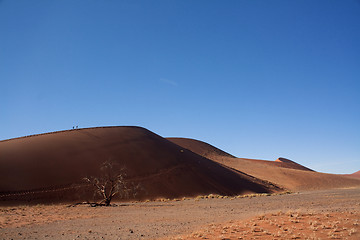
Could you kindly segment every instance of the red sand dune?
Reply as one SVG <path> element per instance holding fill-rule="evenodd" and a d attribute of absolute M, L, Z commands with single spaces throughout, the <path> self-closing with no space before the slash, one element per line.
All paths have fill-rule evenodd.
<path fill-rule="evenodd" d="M 140 183 L 143 188 L 139 193 L 138 198 L 143 199 L 163 197 L 172 198 L 211 193 L 229 195 L 257 192 L 272 192 L 280 189 L 263 181 L 223 166 L 183 148 L 143 128 L 137 127 L 104 127 L 100 128 L 78 129 L 58 132 L 0 141 L 0 204 L 10 201 L 47 202 L 52 202 L 90 200 L 93 196 L 93 192 L 90 186 L 82 181 L 83 177 L 99 175 L 99 168 L 103 162 L 110 160 L 118 163 L 117 171 L 122 167 L 126 167 L 128 180 L 136 183 Z"/>
<path fill-rule="evenodd" d="M 276 163 L 280 163 L 280 166 L 283 167 L 295 169 L 302 170 L 313 171 L 313 170 L 299 164 L 295 162 L 285 158 L 281 158 L 281 157 L 275 160 Z"/>
<path fill-rule="evenodd" d="M 252 161 L 244 159 L 231 159 L 222 159 L 221 162 L 225 165 L 246 173 L 258 178 L 269 181 L 279 186 L 293 191 L 314 190 L 338 188 L 342 188 L 360 186 L 360 180 L 335 174 L 329 174 L 311 171 L 307 171 L 295 169 L 273 166 L 252 160 Z"/>
<path fill-rule="evenodd" d="M 345 174 L 345 176 L 353 177 L 356 178 L 360 178 L 360 171 L 357 171 L 357 172 L 350 174 Z"/>
<path fill-rule="evenodd" d="M 184 148 L 188 149 L 197 154 L 211 159 L 212 155 L 213 156 L 219 157 L 217 156 L 231 157 L 235 158 L 234 156 L 224 151 L 209 144 L 205 142 L 193 139 L 185 138 L 165 138 L 168 140 Z"/>
<path fill-rule="evenodd" d="M 237 158 L 240 159 L 248 161 L 253 161 L 257 163 L 261 162 L 262 164 L 271 166 L 276 167 L 284 168 L 301 170 L 306 171 L 313 171 L 313 170 L 297 163 L 290 160 L 286 159 L 288 161 L 280 161 L 279 159 L 285 159 L 283 158 L 278 158 L 277 160 L 273 161 L 265 160 L 254 159 L 242 158 Z"/>
<path fill-rule="evenodd" d="M 169 140 L 195 153 L 210 159 L 217 161 L 223 157 L 237 158 L 232 155 L 221 150 L 207 143 L 198 140 L 186 138 L 166 138 Z M 253 159 L 241 158 L 245 160 L 260 162 L 260 161 L 264 164 L 281 167 L 288 168 L 303 170 L 314 171 L 310 169 L 288 159 L 284 158 L 278 158 L 277 160 L 273 161 Z"/>
<path fill-rule="evenodd" d="M 170 140 L 200 155 L 204 153 L 211 152 L 212 154 L 205 155 L 210 159 L 237 170 L 255 177 L 261 179 L 271 182 L 279 186 L 293 191 L 327 189 L 360 186 L 360 180 L 345 176 L 340 175 L 315 172 L 308 168 L 307 168 L 288 159 L 280 158 L 275 161 L 258 160 L 254 159 L 238 158 L 224 156 L 224 154 L 215 154 L 220 151 L 211 145 L 198 141 L 184 138 L 180 139 L 176 139 L 170 138 Z M 207 151 L 203 149 L 207 147 Z"/>

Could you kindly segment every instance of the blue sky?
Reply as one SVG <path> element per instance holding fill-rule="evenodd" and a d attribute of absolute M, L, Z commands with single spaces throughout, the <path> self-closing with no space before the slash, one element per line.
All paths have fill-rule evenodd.
<path fill-rule="evenodd" d="M 351 0 L 339 1 L 327 0 L 279 1 L 240 0 L 232 1 L 169 0 L 159 1 L 93 1 L 89 0 L 65 1 L 20 1 L 1 0 L 0 5 L 0 140 L 38 133 L 68 129 L 75 125 L 80 127 L 136 125 L 144 127 L 164 137 L 187 137 L 203 140 L 239 157 L 255 158 L 273 160 L 281 156 L 286 157 L 318 171 L 334 173 L 351 173 L 360 169 L 360 1 Z"/>

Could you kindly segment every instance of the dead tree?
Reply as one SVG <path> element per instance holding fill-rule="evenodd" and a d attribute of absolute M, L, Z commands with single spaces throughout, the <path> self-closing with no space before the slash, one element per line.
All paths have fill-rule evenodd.
<path fill-rule="evenodd" d="M 115 195 L 117 195 L 121 198 L 126 198 L 130 196 L 131 193 L 134 198 L 137 193 L 139 186 L 132 183 L 128 183 L 125 179 L 126 177 L 126 173 L 125 168 L 120 168 L 122 169 L 116 171 L 114 167 L 115 163 L 111 161 L 107 161 L 102 164 L 100 169 L 101 175 L 98 177 L 89 177 L 84 178 L 85 181 L 92 184 L 95 187 L 94 192 L 102 197 L 102 201 L 98 205 L 102 205 L 109 206 L 111 202 Z"/>

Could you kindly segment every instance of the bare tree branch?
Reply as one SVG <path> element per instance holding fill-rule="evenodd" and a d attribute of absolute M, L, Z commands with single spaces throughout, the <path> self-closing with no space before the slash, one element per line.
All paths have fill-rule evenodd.
<path fill-rule="evenodd" d="M 133 183 L 129 183 L 125 180 L 126 174 L 125 168 L 122 168 L 116 172 L 116 170 L 114 167 L 115 163 L 110 161 L 105 161 L 100 168 L 101 172 L 101 177 L 87 177 L 83 178 L 83 180 L 93 185 L 95 189 L 94 191 L 103 198 L 101 202 L 106 206 L 109 206 L 112 200 L 115 195 L 120 195 L 120 197 L 129 197 L 129 195 L 132 191 L 134 197 L 136 196 L 137 192 L 140 188 L 139 183 L 137 186 Z"/>

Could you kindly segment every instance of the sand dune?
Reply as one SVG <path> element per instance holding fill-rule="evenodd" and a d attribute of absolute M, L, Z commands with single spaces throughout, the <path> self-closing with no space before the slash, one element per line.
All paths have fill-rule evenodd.
<path fill-rule="evenodd" d="M 223 164 L 261 179 L 269 181 L 282 187 L 293 191 L 314 190 L 340 188 L 360 186 L 360 180 L 350 178 L 335 174 L 330 174 L 286 168 L 273 166 L 252 160 L 223 158 L 218 160 Z"/>
<path fill-rule="evenodd" d="M 356 174 L 351 177 L 340 175 L 315 172 L 308 168 L 290 160 L 284 158 L 280 158 L 275 161 L 271 161 L 251 159 L 230 157 L 223 154 L 215 154 L 220 151 L 211 145 L 198 141 L 186 138 L 179 140 L 168 139 L 196 153 L 206 156 L 211 159 L 224 165 L 258 178 L 271 182 L 286 189 L 294 191 L 327 189 L 360 186 L 360 180 L 353 178 Z M 213 154 L 205 154 L 209 152 Z M 208 148 L 205 151 L 204 148 Z"/>
<path fill-rule="evenodd" d="M 263 181 L 230 169 L 185 149 L 143 128 L 137 127 L 104 127 L 102 128 L 78 129 L 7 140 L 0 142 L 0 202 L 17 201 L 40 202 L 73 201 L 88 200 L 93 197 L 93 192 L 90 186 L 82 181 L 83 177 L 99 175 L 99 168 L 103 162 L 110 160 L 118 163 L 116 171 L 125 166 L 127 173 L 127 180 L 140 184 L 142 188 L 137 197 L 143 199 L 162 197 L 169 198 L 214 193 L 228 195 L 257 192 L 270 192 L 280 190 Z"/>
<path fill-rule="evenodd" d="M 295 162 L 285 158 L 281 158 L 281 157 L 275 160 L 276 163 L 280 163 L 279 166 L 287 168 L 289 168 L 301 170 L 313 171 L 313 170 L 306 167 Z"/>
<path fill-rule="evenodd" d="M 193 152 L 205 157 L 216 161 L 224 157 L 237 158 L 232 155 L 217 148 L 207 143 L 198 140 L 186 138 L 166 138 L 169 140 Z M 251 161 L 261 162 L 268 165 L 286 168 L 314 171 L 310 169 L 295 162 L 285 158 L 278 158 L 277 160 L 273 161 L 255 159 L 241 158 Z"/>
<path fill-rule="evenodd" d="M 188 149 L 197 154 L 211 159 L 211 157 L 215 156 L 217 157 L 221 156 L 226 157 L 231 157 L 235 158 L 234 156 L 220 149 L 205 142 L 193 139 L 185 138 L 165 138 L 172 142 L 184 148 Z"/>
<path fill-rule="evenodd" d="M 357 172 L 350 174 L 345 174 L 345 176 L 353 177 L 356 178 L 360 178 L 360 171 L 357 171 Z"/>

